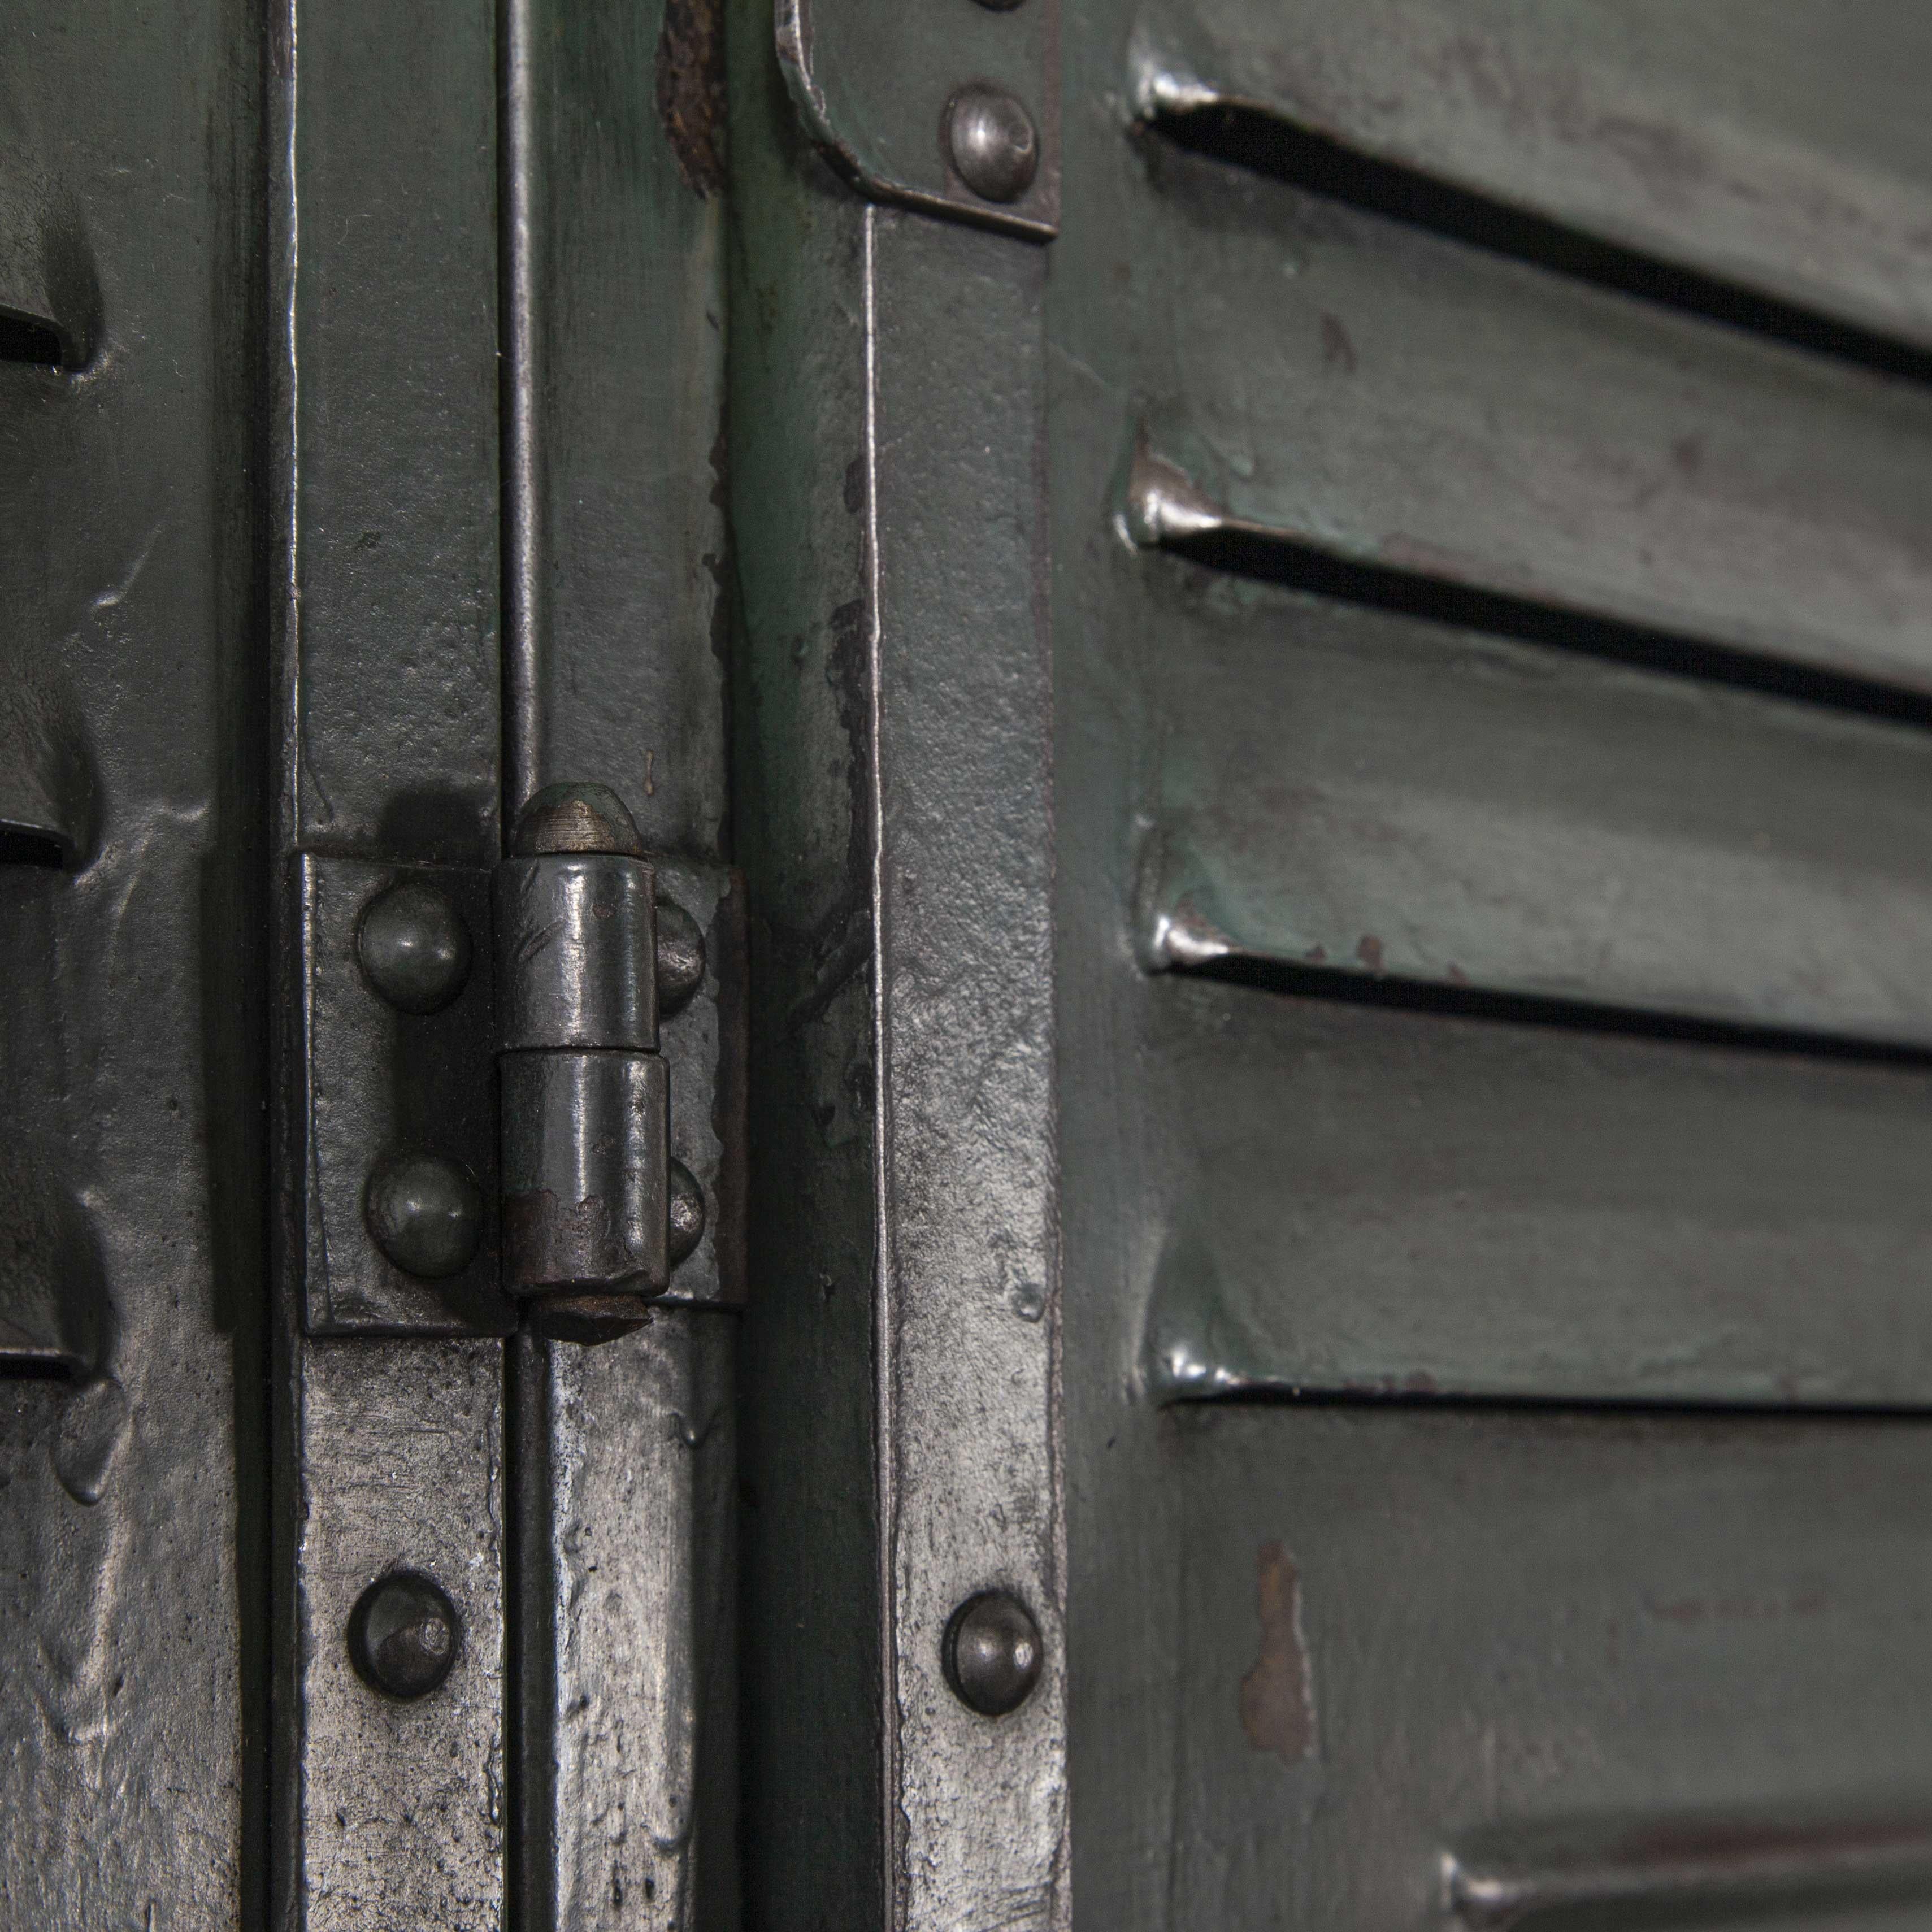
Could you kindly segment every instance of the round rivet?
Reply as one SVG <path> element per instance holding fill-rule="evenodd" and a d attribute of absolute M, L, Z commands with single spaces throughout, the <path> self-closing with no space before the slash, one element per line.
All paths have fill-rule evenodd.
<path fill-rule="evenodd" d="M 484 1205 L 476 1182 L 459 1162 L 438 1154 L 400 1154 L 386 1159 L 373 1171 L 365 1189 L 364 1210 L 368 1229 L 382 1252 L 398 1268 L 412 1275 L 435 1280 L 457 1274 L 469 1264 L 481 1243 Z"/>
<path fill-rule="evenodd" d="M 1009 1714 L 1024 1702 L 1037 1683 L 1042 1666 L 1042 1646 L 1038 1628 L 1030 1614 L 1015 1596 L 1002 1590 L 977 1594 L 958 1607 L 949 1621 L 943 1640 L 942 1661 L 948 1684 L 963 1702 L 980 1714 L 998 1718 Z"/>
<path fill-rule="evenodd" d="M 419 1698 L 436 1689 L 448 1677 L 459 1648 L 459 1623 L 448 1595 L 432 1580 L 418 1573 L 403 1571 L 381 1578 L 365 1589 L 350 1613 L 346 1636 L 351 1661 L 359 1676 L 374 1688 L 399 1700 Z"/>
<path fill-rule="evenodd" d="M 1002 203 L 1013 201 L 1030 185 L 1037 171 L 1040 157 L 1038 139 L 1032 120 L 1020 103 L 1009 93 L 976 82 L 961 89 L 948 105 L 946 118 L 946 142 L 953 166 L 968 187 L 983 200 Z"/>
<path fill-rule="evenodd" d="M 392 1006 L 411 1014 L 427 1015 L 446 1006 L 461 990 L 470 972 L 472 951 L 470 933 L 458 909 L 445 892 L 420 880 L 406 880 L 388 889 L 372 902 L 363 915 L 357 938 L 358 956 L 364 972 L 375 990 Z"/>
<path fill-rule="evenodd" d="M 668 1252 L 673 1267 L 692 1253 L 703 1236 L 707 1216 L 703 1188 L 685 1165 L 674 1158 L 669 1162 Z"/>
<path fill-rule="evenodd" d="M 660 1014 L 671 1012 L 683 1004 L 702 983 L 706 968 L 706 952 L 703 934 L 694 917 L 674 902 L 659 897 L 656 907 L 656 971 Z"/>

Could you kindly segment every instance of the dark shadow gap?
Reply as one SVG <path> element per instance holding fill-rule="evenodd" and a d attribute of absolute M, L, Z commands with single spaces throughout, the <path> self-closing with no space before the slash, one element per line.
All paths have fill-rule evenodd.
<path fill-rule="evenodd" d="M 0 361 L 58 369 L 64 366 L 64 358 L 59 336 L 51 326 L 32 317 L 0 310 Z"/>
<path fill-rule="evenodd" d="M 1312 194 L 1544 270 L 1894 378 L 1932 384 L 1932 353 L 1877 332 L 1574 230 L 1556 220 L 1493 200 L 1401 164 L 1370 157 L 1331 136 L 1310 131 L 1252 105 L 1217 105 L 1160 115 L 1147 124 L 1178 146 L 1280 181 Z"/>
<path fill-rule="evenodd" d="M 56 838 L 10 826 L 0 826 L 0 866 L 26 866 L 48 869 L 62 869 L 69 862 L 70 856 Z"/>
<path fill-rule="evenodd" d="M 1359 1388 L 1309 1389 L 1282 1385 L 1207 1395 L 1173 1397 L 1160 1404 L 1162 1412 L 1205 1412 L 1224 1408 L 1372 1408 L 1456 1413 L 1566 1413 L 1585 1417 L 1648 1416 L 1720 1425 L 1740 1420 L 1882 1422 L 1932 1429 L 1932 1417 L 1924 1405 L 1905 1400 L 1882 1403 L 1728 1400 L 1708 1396 L 1648 1398 L 1532 1394 L 1484 1394 Z"/>
<path fill-rule="evenodd" d="M 1771 658 L 1751 651 L 1413 572 L 1394 566 L 1346 559 L 1286 534 L 1228 529 L 1202 536 L 1162 539 L 1160 549 L 1209 568 L 1316 596 L 1533 644 L 1564 650 L 1618 664 L 1731 687 L 1888 722 L 1932 728 L 1932 694 Z"/>
<path fill-rule="evenodd" d="M 1884 1066 L 1932 1072 L 1932 1049 L 1793 1028 L 1706 1018 L 1546 995 L 1513 993 L 1364 974 L 1250 956 L 1226 958 L 1204 966 L 1171 968 L 1178 976 L 1215 980 L 1277 996 L 1312 998 L 1551 1030 Z"/>
<path fill-rule="evenodd" d="M 0 1352 L 0 1381 L 26 1381 L 77 1383 L 80 1378 L 69 1364 L 42 1358 L 11 1356 Z"/>

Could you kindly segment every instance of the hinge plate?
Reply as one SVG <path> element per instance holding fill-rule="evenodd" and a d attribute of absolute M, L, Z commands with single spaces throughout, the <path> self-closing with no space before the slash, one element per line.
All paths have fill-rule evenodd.
<path fill-rule="evenodd" d="M 301 1039 L 304 1324 L 310 1335 L 507 1334 L 518 1325 L 515 1303 L 500 1290 L 499 1150 L 490 869 L 391 864 L 321 853 L 298 855 Z M 697 1249 L 674 1270 L 666 1305 L 735 1305 L 743 1300 L 745 902 L 742 878 L 723 866 L 654 858 L 658 893 L 688 912 L 704 938 L 705 975 L 694 995 L 663 1018 L 658 1038 L 670 1079 L 670 1151 L 697 1179 L 706 1198 L 705 1231 Z M 455 1160 L 473 1177 L 483 1200 L 482 1234 L 474 1258 L 458 1274 L 437 1282 L 411 1276 L 387 1259 L 369 1231 L 364 1198 L 372 1172 L 390 1154 L 412 1150 Z M 469 932 L 472 962 L 463 988 L 442 1010 L 424 1015 L 401 1011 L 379 995 L 359 962 L 358 933 L 368 906 L 404 881 L 430 885 L 448 896 Z"/>
<path fill-rule="evenodd" d="M 304 1324 L 310 1334 L 505 1334 L 517 1327 L 515 1306 L 500 1290 L 490 872 L 484 868 L 394 865 L 322 854 L 298 854 L 302 1022 Z M 458 1161 L 473 1178 L 482 1201 L 482 1237 L 467 1266 L 444 1280 L 422 1280 L 393 1264 L 376 1246 L 365 1218 L 365 1190 L 378 1162 L 410 1150 Z M 366 909 L 392 887 L 410 880 L 444 893 L 468 929 L 471 960 L 464 983 L 446 1006 L 427 1014 L 401 1011 L 377 993 L 358 962 L 358 935 Z"/>
<path fill-rule="evenodd" d="M 777 52 L 796 106 L 809 134 L 832 165 L 869 197 L 1044 242 L 1057 235 L 1060 215 L 1059 0 L 776 0 Z M 976 190 L 959 170 L 979 173 L 990 160 L 996 181 L 1000 157 L 981 148 L 980 163 L 952 131 L 955 106 L 968 93 L 1016 104 L 1030 123 L 1037 147 L 1035 169 L 1022 191 L 1009 194 L 1010 179 L 998 188 L 998 199 Z"/>

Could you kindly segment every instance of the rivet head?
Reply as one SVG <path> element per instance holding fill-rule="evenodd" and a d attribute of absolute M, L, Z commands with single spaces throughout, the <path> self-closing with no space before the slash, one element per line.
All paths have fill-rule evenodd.
<path fill-rule="evenodd" d="M 358 958 L 370 985 L 388 1004 L 410 1015 L 428 1015 L 446 1007 L 460 992 L 469 976 L 473 957 L 471 937 L 460 912 L 446 893 L 426 882 L 406 880 L 377 896 L 364 911 L 357 935 Z"/>
<path fill-rule="evenodd" d="M 1031 184 L 1038 170 L 1040 153 L 1037 134 L 1027 110 L 1010 94 L 988 86 L 976 82 L 960 89 L 949 103 L 946 118 L 946 142 L 954 168 L 968 188 L 985 200 L 1003 203 L 1015 200 Z"/>
<path fill-rule="evenodd" d="M 688 1000 L 702 983 L 706 968 L 706 950 L 702 932 L 692 915 L 670 900 L 660 897 L 656 901 L 656 972 L 660 1015 L 674 1011 Z"/>
<path fill-rule="evenodd" d="M 673 1267 L 688 1256 L 698 1246 L 706 1227 L 706 1210 L 704 1191 L 695 1178 L 682 1162 L 674 1158 L 669 1162 L 668 1256 Z"/>
<path fill-rule="evenodd" d="M 448 1677 L 458 1651 L 460 1630 L 456 1612 L 447 1594 L 430 1577 L 404 1570 L 380 1578 L 362 1592 L 348 1620 L 347 1640 L 352 1664 L 365 1683 L 388 1696 L 404 1700 L 419 1698 L 436 1689 Z"/>
<path fill-rule="evenodd" d="M 436 1280 L 457 1274 L 469 1264 L 478 1250 L 483 1229 L 483 1202 L 477 1184 L 462 1164 L 442 1155 L 401 1152 L 384 1159 L 371 1173 L 364 1191 L 364 1214 L 370 1233 L 383 1255 L 398 1268 L 416 1276 Z"/>
<path fill-rule="evenodd" d="M 962 1701 L 974 1711 L 988 1717 L 1005 1716 L 1023 1704 L 1038 1682 L 1043 1663 L 1043 1648 L 1037 1625 L 1024 1605 L 1009 1592 L 991 1591 L 975 1595 L 961 1605 L 950 1619 L 943 1640 L 942 1661 L 948 1684 Z"/>

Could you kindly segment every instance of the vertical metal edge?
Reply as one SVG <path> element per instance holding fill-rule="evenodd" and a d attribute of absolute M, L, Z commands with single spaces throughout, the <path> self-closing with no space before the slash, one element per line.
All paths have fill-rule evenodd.
<path fill-rule="evenodd" d="M 307 1027 L 305 963 L 290 942 L 302 927 L 301 893 L 287 865 L 271 862 L 268 884 L 272 931 L 284 936 L 271 955 L 270 1132 L 270 1671 L 267 1878 L 268 1924 L 277 1932 L 302 1932 L 307 1922 L 301 1875 L 302 1766 L 305 1746 L 301 1669 L 298 1660 L 298 1544 L 302 1419 L 300 1312 L 305 1145 L 298 1125 L 305 1110 L 308 1075 L 298 1058 Z M 265 17 L 263 99 L 268 253 L 267 309 L 273 349 L 267 357 L 269 463 L 265 482 L 271 564 L 268 598 L 272 688 L 271 854 L 290 853 L 301 820 L 298 537 L 296 515 L 298 367 L 296 335 L 299 218 L 295 173 L 299 0 L 278 0 Z"/>
<path fill-rule="evenodd" d="M 1014 242 L 868 210 L 864 263 L 874 743 L 878 1481 L 886 1649 L 884 1785 L 892 1924 L 910 1932 L 972 1922 L 1061 1928 L 1070 1924 L 1064 1626 L 1064 1529 L 1060 1467 L 1052 961 L 1051 694 L 1042 447 L 1045 415 L 1044 261 Z M 1003 1719 L 970 1712 L 945 1684 L 940 1647 L 951 1610 L 989 1587 L 1016 1592 L 1040 1626 L 1046 1666 L 1030 1700 Z"/>
<path fill-rule="evenodd" d="M 520 807 L 538 787 L 534 767 L 540 745 L 538 657 L 542 602 L 538 582 L 541 501 L 536 382 L 533 353 L 536 304 L 532 211 L 536 142 L 532 0 L 498 0 L 499 106 L 500 335 L 502 499 L 502 824 L 506 840 Z"/>
<path fill-rule="evenodd" d="M 302 1324 L 308 976 L 300 940 L 304 880 L 295 854 L 321 779 L 311 771 L 306 730 L 302 561 L 300 320 L 304 235 L 298 152 L 301 121 L 302 0 L 275 0 L 264 34 L 270 350 L 267 374 L 270 578 L 268 612 L 274 768 L 268 888 L 274 932 L 270 1115 L 274 1226 L 271 1249 L 271 1669 L 266 1922 L 278 1932 L 341 1932 L 392 1922 L 431 1932 L 496 1932 L 502 1922 L 503 1845 L 502 1345 L 496 1340 L 310 1340 Z M 357 1680 L 347 1665 L 344 1620 L 362 1585 L 384 1568 L 410 1562 L 437 1570 L 464 1618 L 463 1652 L 449 1683 L 418 1704 L 392 1704 Z M 333 1863 L 308 1814 L 335 1789 L 352 1795 L 328 1823 L 370 1839 L 362 1869 L 375 1894 Z M 422 1808 L 411 1803 L 407 1774 L 434 1771 L 458 1760 L 461 1774 Z M 434 1402 L 452 1374 L 470 1391 L 460 1417 Z M 340 1425 L 354 1402 L 389 1406 L 386 1421 Z"/>

